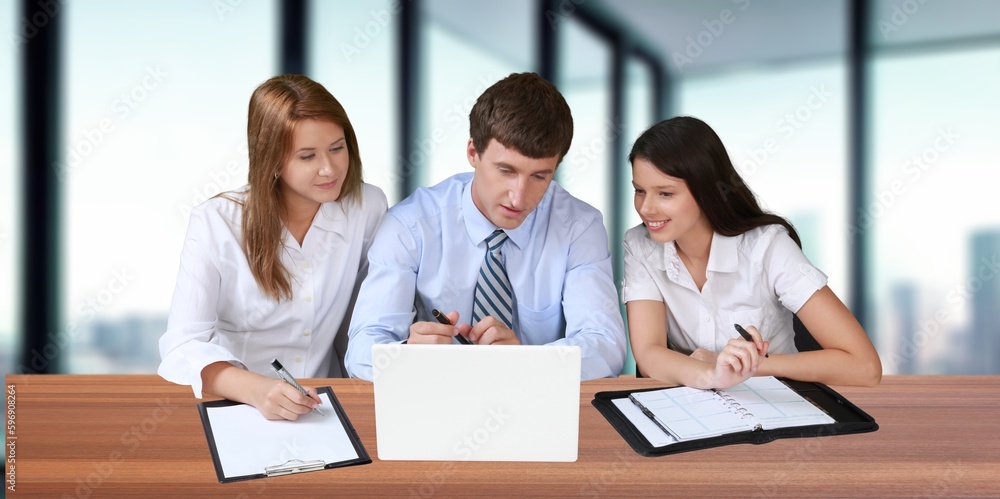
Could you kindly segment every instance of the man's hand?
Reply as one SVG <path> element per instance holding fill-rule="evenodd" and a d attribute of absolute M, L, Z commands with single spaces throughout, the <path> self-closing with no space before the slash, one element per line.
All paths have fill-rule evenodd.
<path fill-rule="evenodd" d="M 457 311 L 452 311 L 446 315 L 455 326 L 434 322 L 425 321 L 413 323 L 410 327 L 409 336 L 406 344 L 451 344 L 455 335 L 461 334 L 467 337 L 472 327 L 467 324 L 459 324 L 459 315 Z"/>
<path fill-rule="evenodd" d="M 519 345 L 520 341 L 512 330 L 506 327 L 503 322 L 491 316 L 488 316 L 477 323 L 468 334 L 468 337 L 473 343 L 481 345 L 501 344 L 510 345 Z"/>

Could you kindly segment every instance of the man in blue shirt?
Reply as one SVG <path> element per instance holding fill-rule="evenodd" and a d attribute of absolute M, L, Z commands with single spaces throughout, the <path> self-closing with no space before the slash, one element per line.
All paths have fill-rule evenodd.
<path fill-rule="evenodd" d="M 479 344 L 575 345 L 582 348 L 582 380 L 619 376 L 626 356 L 626 338 L 612 273 L 607 234 L 599 211 L 569 194 L 552 180 L 557 167 L 570 147 L 574 123 L 565 99 L 552 84 L 533 73 L 513 74 L 489 87 L 479 98 L 470 113 L 470 136 L 466 154 L 474 172 L 455 175 L 432 187 L 421 188 L 390 209 L 381 221 L 370 250 L 368 275 L 360 289 L 352 319 L 345 363 L 351 376 L 372 380 L 372 345 L 379 343 L 451 343 L 461 338 Z M 452 326 L 435 320 L 431 310 L 444 310 Z"/>

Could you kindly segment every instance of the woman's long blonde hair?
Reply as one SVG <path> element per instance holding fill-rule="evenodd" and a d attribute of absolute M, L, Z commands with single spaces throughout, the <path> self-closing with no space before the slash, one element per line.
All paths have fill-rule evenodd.
<path fill-rule="evenodd" d="M 267 80 L 254 91 L 250 100 L 248 116 L 249 188 L 243 204 L 242 224 L 243 236 L 243 250 L 257 284 L 266 295 L 277 301 L 291 298 L 291 277 L 280 258 L 282 226 L 281 214 L 282 204 L 279 177 L 291 152 L 293 131 L 299 121 L 310 119 L 332 122 L 343 128 L 349 157 L 348 171 L 337 201 L 360 201 L 362 186 L 362 166 L 355 132 L 344 108 L 323 86 L 302 75 L 280 75 Z"/>

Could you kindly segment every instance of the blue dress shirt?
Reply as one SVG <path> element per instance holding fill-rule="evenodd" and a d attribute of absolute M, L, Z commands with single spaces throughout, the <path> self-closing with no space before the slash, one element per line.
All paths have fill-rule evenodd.
<path fill-rule="evenodd" d="M 471 193 L 473 172 L 453 176 L 430 188 L 421 188 L 389 210 L 378 227 L 369 255 L 369 272 L 360 290 L 349 330 L 350 338 L 345 360 L 349 375 L 372 380 L 372 344 L 398 342 L 408 338 L 410 325 L 417 321 L 434 321 L 430 310 L 459 311 L 461 322 L 470 323 L 477 277 L 486 251 L 485 239 L 497 228 L 474 206 Z M 607 234 L 599 211 L 569 194 L 553 180 L 538 206 L 518 228 L 507 231 L 509 238 L 502 251 L 514 296 L 514 332 L 523 345 L 577 345 L 582 349 L 581 380 L 619 376 L 627 353 L 624 328 L 613 279 Z"/>

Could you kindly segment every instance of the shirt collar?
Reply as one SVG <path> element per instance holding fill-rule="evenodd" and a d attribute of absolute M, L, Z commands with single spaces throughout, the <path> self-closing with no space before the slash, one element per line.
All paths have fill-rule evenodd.
<path fill-rule="evenodd" d="M 714 232 L 712 240 L 709 258 L 706 268 L 707 272 L 717 272 L 732 273 L 738 271 L 739 257 L 739 245 L 742 235 L 731 237 Z M 660 270 L 666 271 L 672 278 L 676 279 L 681 263 L 674 240 L 661 245 L 662 257 L 660 265 Z"/>
<path fill-rule="evenodd" d="M 322 203 L 312 223 L 312 227 L 316 227 L 323 230 L 336 233 L 343 236 L 346 219 L 345 206 L 339 201 Z"/>
<path fill-rule="evenodd" d="M 724 236 L 716 232 L 713 236 L 709 259 L 706 270 L 712 272 L 717 272 L 732 273 L 737 271 L 739 262 L 738 246 L 742 235 L 732 237 Z"/>
<path fill-rule="evenodd" d="M 484 216 L 475 205 L 472 196 L 472 177 L 470 176 L 463 189 L 462 200 L 462 211 L 468 235 L 473 245 L 477 245 L 488 237 L 497 227 Z"/>
<path fill-rule="evenodd" d="M 471 176 L 463 190 L 462 209 L 468 234 L 473 244 L 477 245 L 488 237 L 497 228 L 475 205 L 472 199 L 472 186 L 473 180 Z M 551 205 L 554 191 L 556 187 L 556 181 L 551 181 L 542 199 L 532 212 L 527 216 L 520 226 L 511 230 L 505 230 L 510 242 L 514 243 L 519 248 L 525 248 L 530 240 L 534 224 L 540 211 L 547 211 Z"/>

